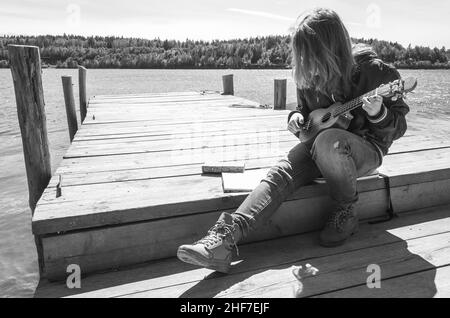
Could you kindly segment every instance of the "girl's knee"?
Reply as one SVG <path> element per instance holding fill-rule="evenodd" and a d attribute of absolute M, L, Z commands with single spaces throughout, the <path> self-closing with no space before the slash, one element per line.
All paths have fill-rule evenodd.
<path fill-rule="evenodd" d="M 266 178 L 263 180 L 279 189 L 283 189 L 287 187 L 291 187 L 292 182 L 292 168 L 290 164 L 287 160 L 281 160 L 278 164 L 271 168 L 268 173 Z"/>
<path fill-rule="evenodd" d="M 316 139 L 313 145 L 312 150 L 312 154 L 314 158 L 321 155 L 328 156 L 332 155 L 335 153 L 341 154 L 342 152 L 346 152 L 349 150 L 348 141 L 348 132 L 340 129 L 329 129 L 319 134 Z"/>

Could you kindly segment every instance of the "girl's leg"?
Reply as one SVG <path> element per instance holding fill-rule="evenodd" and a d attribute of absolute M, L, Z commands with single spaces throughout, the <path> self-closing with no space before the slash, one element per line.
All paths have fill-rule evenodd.
<path fill-rule="evenodd" d="M 321 245 L 333 247 L 343 244 L 347 238 L 357 231 L 358 227 L 358 218 L 353 205 L 358 201 L 357 182 L 357 178 L 366 175 L 377 168 L 381 165 L 380 155 L 375 146 L 366 140 L 356 135 L 346 131 L 337 129 L 330 129 L 320 134 L 317 138 L 312 148 L 313 159 L 325 178 L 329 187 L 330 195 L 337 205 L 337 209 L 331 215 L 324 230 L 321 234 Z"/>
<path fill-rule="evenodd" d="M 246 199 L 234 214 L 223 213 L 216 224 L 204 238 L 193 244 L 180 246 L 177 255 L 180 260 L 192 264 L 208 268 L 225 273 L 229 271 L 232 257 L 232 251 L 238 241 L 248 235 L 250 231 L 270 218 L 276 211 L 284 200 L 300 186 L 309 184 L 316 177 L 320 176 L 320 172 L 313 160 L 309 148 L 303 144 L 299 144 L 291 150 L 287 156 L 271 169 L 267 176 L 261 183 Z"/>
<path fill-rule="evenodd" d="M 276 165 L 271 168 L 266 178 L 262 180 L 261 184 L 250 194 L 233 215 L 234 222 L 239 225 L 242 234 L 240 239 L 245 237 L 259 225 L 270 219 L 280 206 L 293 192 L 301 187 L 309 184 L 315 179 L 320 176 L 320 172 L 312 158 L 310 148 L 303 144 L 299 144 L 290 151 L 287 156 Z"/>

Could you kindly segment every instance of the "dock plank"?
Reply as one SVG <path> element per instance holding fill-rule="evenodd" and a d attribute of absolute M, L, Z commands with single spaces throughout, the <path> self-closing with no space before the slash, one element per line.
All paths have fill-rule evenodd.
<path fill-rule="evenodd" d="M 450 233 L 445 233 L 422 238 L 408 240 L 407 244 L 403 241 L 325 257 L 305 260 L 300 262 L 295 262 L 272 267 L 266 270 L 247 273 L 233 277 L 237 282 L 227 289 L 223 290 L 227 283 L 228 277 L 209 281 L 192 293 L 198 283 L 196 282 L 159 289 L 127 295 L 124 297 L 143 297 L 147 298 L 184 297 L 190 290 L 189 297 L 201 298 L 214 296 L 221 298 L 256 298 L 309 297 L 359 285 L 367 288 L 366 282 L 369 275 L 366 270 L 370 264 L 380 264 L 382 269 L 381 279 L 385 280 L 393 277 L 435 269 L 436 266 L 450 266 L 450 247 L 448 243 Z M 292 275 L 292 266 L 304 266 L 309 263 L 320 271 L 316 276 L 306 277 L 300 282 Z M 431 273 L 430 281 L 434 284 L 434 273 Z M 420 282 L 416 282 L 415 287 L 420 287 Z M 433 263 L 429 263 L 429 259 L 433 259 Z"/>
<path fill-rule="evenodd" d="M 370 289 L 365 286 L 360 286 L 328 293 L 313 298 L 402 298 L 450 298 L 450 265 L 436 268 L 385 280 L 382 280 L 382 289 Z"/>
<path fill-rule="evenodd" d="M 349 241 L 346 245 L 333 249 L 322 248 L 317 246 L 317 233 L 306 234 L 240 246 L 240 255 L 245 258 L 245 262 L 240 262 L 240 258 L 236 258 L 236 262 L 228 276 L 214 274 L 211 270 L 196 268 L 172 258 L 114 272 L 91 275 L 83 279 L 82 289 L 76 291 L 67 289 L 63 283 L 51 283 L 43 282 L 37 291 L 36 297 L 60 297 L 72 295 L 78 297 L 119 297 L 125 295 L 136 295 L 145 296 L 141 293 L 155 291 L 164 288 L 170 288 L 176 285 L 180 287 L 168 297 L 176 297 L 182 295 L 189 297 L 196 297 L 201 296 L 212 297 L 230 290 L 237 290 L 232 286 L 237 286 L 247 279 L 252 277 L 254 273 L 262 273 L 274 268 L 284 266 L 289 269 L 292 264 L 311 262 L 322 257 L 339 255 L 368 248 L 404 242 L 409 240 L 449 232 L 450 218 L 450 206 L 442 207 L 416 211 L 405 215 L 388 223 L 373 225 L 364 224 L 356 238 Z M 265 257 L 270 254 L 274 257 Z"/>
<path fill-rule="evenodd" d="M 118 183 L 96 184 L 63 188 L 63 196 L 56 198 L 56 188 L 47 188 L 42 197 L 35 216 L 33 228 L 39 232 L 39 223 L 45 222 L 50 229 L 50 223 L 65 223 L 76 224 L 90 227 L 101 226 L 110 223 L 115 224 L 118 220 L 116 214 L 121 214 L 121 222 L 133 222 L 187 214 L 206 212 L 218 209 L 236 209 L 248 194 L 227 194 L 223 193 L 221 177 L 211 176 L 189 176 L 172 178 L 131 181 L 125 183 Z M 313 186 L 299 190 L 290 200 L 307 198 L 319 194 L 326 195 L 325 188 Z M 406 176 L 392 177 L 392 187 L 405 188 L 413 188 L 411 182 L 417 182 L 413 174 L 410 182 Z M 380 180 L 379 182 L 361 183 L 360 188 L 362 184 L 370 185 L 367 190 L 385 189 L 384 181 Z M 432 176 L 446 178 L 449 177 L 443 171 L 439 171 Z M 181 194 L 175 197 L 167 197 L 167 191 Z M 446 187 L 446 179 L 439 183 Z M 85 218 L 90 220 L 81 222 L 80 218 Z M 56 228 L 53 233 L 63 230 Z M 78 227 L 70 226 L 68 228 L 73 229 Z M 420 182 L 424 181 L 421 175 Z M 403 185 L 395 185 L 396 182 Z"/>
<path fill-rule="evenodd" d="M 115 170 L 114 165 L 111 170 L 103 171 L 98 170 L 90 172 L 65 171 L 63 183 L 64 187 L 79 185 L 95 184 L 141 180 L 186 176 L 200 175 L 202 172 L 202 163 L 196 163 L 178 166 L 158 167 L 139 167 L 122 170 Z M 433 150 L 425 152 L 410 153 L 407 157 L 402 154 L 393 154 L 385 158 L 385 162 L 383 167 L 379 169 L 380 172 L 391 176 L 409 173 L 414 170 L 417 174 L 432 171 L 437 171 L 449 168 L 448 159 L 450 156 L 450 148 Z M 246 164 L 246 170 L 253 170 L 269 168 L 282 158 L 282 156 L 275 156 L 275 157 L 247 159 Z M 49 187 L 56 187 L 59 181 L 58 176 L 61 170 L 57 170 L 55 176 L 50 182 Z M 231 164 L 242 162 L 240 160 L 227 162 Z M 427 166 L 422 163 L 426 161 L 430 163 Z"/>
<path fill-rule="evenodd" d="M 270 167 L 299 142 L 285 130 L 287 111 L 274 111 L 249 100 L 215 94 L 168 94 L 96 97 L 92 100 L 87 119 L 77 134 L 73 143 L 41 199 L 33 217 L 33 229 L 45 263 L 44 274 L 49 278 L 64 275 L 67 262 L 81 264 L 87 272 L 121 267 L 156 259 L 174 256 L 178 244 L 198 238 L 217 218 L 221 211 L 233 212 L 248 194 L 224 194 L 220 177 L 201 174 L 201 165 L 209 161 L 246 162 L 246 166 L 252 170 Z M 410 210 L 448 203 L 450 187 L 450 166 L 446 160 L 450 146 L 449 138 L 442 138 L 413 131 L 394 144 L 381 170 L 391 175 L 392 193 L 396 210 L 401 214 Z M 247 240 L 251 242 L 308 232 L 319 229 L 332 205 L 325 185 L 312 185 L 299 190 L 287 200 L 273 219 Z M 368 219 L 384 215 L 387 204 L 385 182 L 381 179 L 359 181 L 361 218 Z M 62 196 L 56 198 L 55 179 L 62 175 Z"/>
<path fill-rule="evenodd" d="M 112 269 L 144 262 L 149 260 L 160 259 L 174 256 L 178 247 L 182 244 L 195 241 L 202 237 L 211 226 L 218 218 L 221 212 L 208 212 L 210 213 L 195 214 L 137 223 L 124 224 L 120 220 L 122 214 L 116 214 L 118 222 L 121 226 L 103 228 L 43 237 L 42 241 L 44 245 L 44 257 L 46 261 L 46 270 L 50 273 L 47 277 L 60 278 L 65 275 L 65 268 L 70 264 L 79 264 L 87 272 L 93 272 L 108 268 Z M 269 223 L 261 225 L 246 241 L 253 242 L 314 231 L 322 228 L 329 211 L 332 207 L 332 203 L 327 196 L 323 196 L 299 201 L 286 201 L 272 218 Z M 450 187 L 448 182 L 444 183 L 434 182 L 429 189 L 415 185 L 396 188 L 392 190 L 397 213 L 407 212 L 413 209 L 437 205 L 444 201 L 443 197 L 447 197 Z M 360 212 L 361 220 L 384 216 L 386 191 L 378 191 L 362 193 L 356 209 Z M 304 207 L 299 214 L 299 203 Z M 87 216 L 80 221 L 89 220 L 90 216 Z"/>

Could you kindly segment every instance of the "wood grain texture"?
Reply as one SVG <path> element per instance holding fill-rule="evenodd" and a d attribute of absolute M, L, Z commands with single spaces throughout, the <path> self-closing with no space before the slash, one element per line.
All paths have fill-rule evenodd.
<path fill-rule="evenodd" d="M 87 97 L 87 70 L 84 66 L 79 66 L 78 69 L 79 94 L 80 109 L 80 113 L 81 123 L 83 123 L 87 113 L 88 98 Z"/>
<path fill-rule="evenodd" d="M 75 263 L 81 265 L 86 273 L 105 269 L 116 268 L 175 256 L 177 248 L 182 244 L 200 239 L 218 218 L 221 212 L 211 212 L 126 225 L 120 221 L 120 215 L 117 215 L 117 222 L 124 225 L 88 231 L 76 232 L 53 236 L 43 237 L 44 254 L 46 266 L 45 271 L 47 277 L 61 277 L 67 265 Z M 260 225 L 245 242 L 249 243 L 314 231 L 322 228 L 327 216 L 333 205 L 330 199 L 325 195 L 302 200 L 286 201 L 268 223 Z M 450 190 L 450 181 L 425 185 L 415 185 L 393 188 L 392 193 L 396 212 L 401 214 L 416 209 L 435 206 L 447 201 L 447 194 Z M 356 208 L 362 220 L 378 218 L 386 214 L 386 192 L 381 190 L 362 193 Z M 86 216 L 82 221 L 90 218 Z"/>
<path fill-rule="evenodd" d="M 264 272 L 270 280 L 270 270 L 276 268 L 289 268 L 293 264 L 300 264 L 313 263 L 316 259 L 339 255 L 345 260 L 347 253 L 359 251 L 380 246 L 389 246 L 415 239 L 431 236 L 448 232 L 449 224 L 449 206 L 417 211 L 413 213 L 409 213 L 388 223 L 373 225 L 363 224 L 357 238 L 350 241 L 345 245 L 334 249 L 328 249 L 317 246 L 317 233 L 294 236 L 240 246 L 240 252 L 245 261 L 237 263 L 233 266 L 229 276 L 214 275 L 211 270 L 196 268 L 172 258 L 117 271 L 89 276 L 84 278 L 81 290 L 68 290 L 63 283 L 50 283 L 43 281 L 37 289 L 36 297 L 60 297 L 72 295 L 76 297 L 101 297 L 140 296 L 137 294 L 155 292 L 161 289 L 172 290 L 171 293 L 162 292 L 169 297 L 177 297 L 181 295 L 185 297 L 213 297 L 221 293 L 226 296 L 227 292 L 236 292 L 236 286 L 243 286 L 242 292 L 251 292 L 257 285 L 249 285 L 247 289 L 242 282 Z M 297 287 L 296 282 L 291 279 L 288 283 L 293 287 L 290 291 Z M 330 283 L 324 282 L 321 288 L 326 288 Z M 330 263 L 331 270 L 339 268 Z M 316 290 L 321 286 L 315 283 Z M 416 287 L 430 286 L 426 285 L 416 285 Z M 328 274 L 322 269 L 323 276 Z M 401 286 L 402 280 L 396 283 Z M 172 289 L 177 285 L 179 289 Z M 388 284 L 389 280 L 382 283 Z"/>
<path fill-rule="evenodd" d="M 274 82 L 274 109 L 279 110 L 285 110 L 286 108 L 287 84 L 287 80 L 285 79 L 275 79 Z"/>
<path fill-rule="evenodd" d="M 27 46 L 9 45 L 8 49 L 17 107 L 19 124 L 21 131 L 22 140 L 28 184 L 29 194 L 29 204 L 32 211 L 34 211 L 37 203 L 48 183 L 51 177 L 51 167 L 47 131 L 46 115 L 41 73 L 41 64 L 39 47 Z"/>
<path fill-rule="evenodd" d="M 68 125 L 69 135 L 71 143 L 72 142 L 78 130 L 78 124 L 75 106 L 75 102 L 73 90 L 72 76 L 62 76 L 62 81 L 63 89 L 65 104 L 66 114 Z"/>
<path fill-rule="evenodd" d="M 227 74 L 229 75 L 225 75 L 222 77 L 223 83 L 223 95 L 234 95 L 234 75 L 232 74 Z"/>
<path fill-rule="evenodd" d="M 174 256 L 178 245 L 199 239 L 212 225 L 222 211 L 234 212 L 248 194 L 224 194 L 220 176 L 202 174 L 202 166 L 210 160 L 223 162 L 231 166 L 242 160 L 249 171 L 271 167 L 293 147 L 298 144 L 298 140 L 285 131 L 287 111 L 277 111 L 262 108 L 256 103 L 235 97 L 216 94 L 169 94 L 95 97 L 90 102 L 87 116 L 73 143 L 40 201 L 33 220 L 33 230 L 42 242 L 46 277 L 57 277 L 65 274 L 66 265 L 74 263 L 81 264 L 85 273 L 131 265 Z M 395 143 L 380 170 L 391 176 L 392 196 L 396 211 L 400 213 L 447 203 L 450 189 L 450 168 L 448 160 L 450 141 L 412 132 Z M 326 184 L 303 187 L 290 197 L 271 220 L 248 238 L 248 243 L 319 230 L 332 206 Z M 360 200 L 357 207 L 363 220 L 384 216 L 387 206 L 387 194 L 385 183 L 381 178 L 358 181 Z M 64 178 L 64 190 L 61 197 L 56 198 L 58 176 Z"/>

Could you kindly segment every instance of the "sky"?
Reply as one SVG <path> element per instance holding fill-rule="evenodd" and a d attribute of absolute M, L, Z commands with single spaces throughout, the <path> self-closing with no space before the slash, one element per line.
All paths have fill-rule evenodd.
<path fill-rule="evenodd" d="M 450 1 L 446 0 L 368 0 L 235 0 L 79 0 L 0 0 L 0 34 L 19 34 L 32 35 L 45 34 L 112 35 L 130 37 L 154 38 L 183 40 L 187 38 L 208 40 L 217 39 L 229 39 L 270 35 L 288 35 L 298 15 L 306 10 L 317 7 L 328 7 L 338 12 L 347 26 L 352 37 L 361 38 L 375 38 L 397 42 L 406 46 L 410 44 L 450 48 Z"/>

